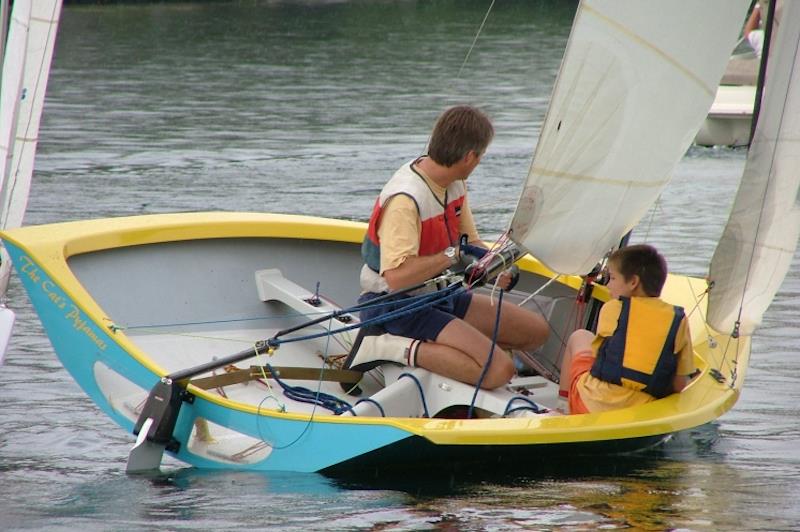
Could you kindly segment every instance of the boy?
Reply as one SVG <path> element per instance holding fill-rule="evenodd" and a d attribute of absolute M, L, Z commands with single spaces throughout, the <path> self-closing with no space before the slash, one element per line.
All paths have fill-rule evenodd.
<path fill-rule="evenodd" d="M 643 404 L 682 390 L 687 385 L 693 369 L 693 354 L 688 323 L 683 308 L 666 304 L 659 297 L 667 275 L 666 260 L 650 245 L 634 245 L 617 250 L 610 257 L 608 263 L 609 282 L 607 286 L 613 299 L 604 304 L 600 312 L 596 336 L 587 330 L 577 330 L 569 337 L 562 365 L 560 395 L 568 397 L 569 413 L 574 414 L 605 411 Z"/>

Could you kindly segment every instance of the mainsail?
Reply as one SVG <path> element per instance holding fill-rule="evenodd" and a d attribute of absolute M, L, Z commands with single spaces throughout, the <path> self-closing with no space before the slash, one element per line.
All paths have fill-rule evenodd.
<path fill-rule="evenodd" d="M 2 90 L 0 116 L 0 185 L 2 192 L 0 210 L 0 225 L 3 229 L 21 226 L 27 203 L 38 136 L 39 125 L 55 42 L 56 32 L 62 0 L 16 0 L 13 6 L 11 21 L 3 65 Z M 0 297 L 6 293 L 11 264 L 3 249 L 0 267 Z"/>
<path fill-rule="evenodd" d="M 586 274 L 642 218 L 671 177 L 672 170 L 685 153 L 707 113 L 726 64 L 742 26 L 749 0 L 708 0 L 643 2 L 639 0 L 583 0 L 580 4 L 529 173 L 511 223 L 511 238 L 555 271 L 570 274 Z"/>
<path fill-rule="evenodd" d="M 800 235 L 800 94 L 800 1 L 782 2 L 780 25 L 774 26 L 769 51 L 761 110 L 749 150 L 741 183 L 728 221 L 711 263 L 709 277 L 713 285 L 709 294 L 708 323 L 720 332 L 734 332 L 739 321 L 738 333 L 747 335 L 752 333 L 781 284 L 790 266 Z"/>

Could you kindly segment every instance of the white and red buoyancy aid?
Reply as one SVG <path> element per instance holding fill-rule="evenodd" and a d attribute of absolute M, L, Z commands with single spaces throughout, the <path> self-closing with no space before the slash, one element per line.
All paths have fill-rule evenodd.
<path fill-rule="evenodd" d="M 374 272 L 380 272 L 380 243 L 378 235 L 378 227 L 383 208 L 391 198 L 399 194 L 408 195 L 415 203 L 421 220 L 421 232 L 418 256 L 426 256 L 436 254 L 451 246 L 457 246 L 459 238 L 459 218 L 466 194 L 465 182 L 459 180 L 449 185 L 446 190 L 444 203 L 436 196 L 424 179 L 413 167 L 415 160 L 402 166 L 384 186 L 375 203 L 369 223 L 368 231 L 362 244 L 362 257 L 367 266 Z"/>

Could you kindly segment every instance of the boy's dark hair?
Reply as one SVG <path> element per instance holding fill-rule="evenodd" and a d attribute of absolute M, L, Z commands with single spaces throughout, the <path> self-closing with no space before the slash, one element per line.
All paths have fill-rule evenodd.
<path fill-rule="evenodd" d="M 667 276 L 667 265 L 663 256 L 652 246 L 644 244 L 639 244 L 625 247 L 614 251 L 609 258 L 609 262 L 613 262 L 617 269 L 627 281 L 634 275 L 638 275 L 643 289 L 648 296 L 656 297 L 660 295 Z"/>
<path fill-rule="evenodd" d="M 430 138 L 428 149 L 428 154 L 433 161 L 449 168 L 459 161 L 471 151 L 482 155 L 493 138 L 494 129 L 489 118 L 480 110 L 472 106 L 460 105 L 445 110 L 438 118 Z"/>

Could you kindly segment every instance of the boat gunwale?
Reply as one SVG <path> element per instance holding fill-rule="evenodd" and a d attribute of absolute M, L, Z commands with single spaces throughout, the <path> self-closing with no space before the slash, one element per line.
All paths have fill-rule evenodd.
<path fill-rule="evenodd" d="M 124 247 L 201 239 L 208 240 L 223 238 L 289 238 L 357 243 L 362 240 L 366 225 L 358 222 L 294 215 L 219 212 L 163 214 L 68 222 L 25 227 L 0 232 L 0 238 L 11 242 L 27 254 L 101 330 L 107 330 L 112 321 L 88 293 L 69 267 L 68 259 L 77 255 Z M 664 434 L 693 427 L 716 418 L 735 404 L 739 389 L 716 390 L 716 400 L 694 409 L 682 409 L 678 401 L 700 385 L 702 379 L 711 379 L 703 373 L 686 391 L 640 407 L 576 416 L 458 420 L 417 418 L 368 418 L 346 417 L 323 414 L 286 413 L 266 411 L 255 406 L 230 400 L 190 385 L 192 394 L 209 402 L 244 413 L 305 422 L 311 421 L 341 424 L 365 424 L 391 426 L 426 438 L 437 443 L 466 444 L 512 444 L 594 441 Z M 168 374 L 135 345 L 123 331 L 111 329 L 111 338 L 131 357 L 158 377 Z M 519 262 L 523 270 L 543 276 L 556 276 L 531 256 L 526 256 Z M 580 277 L 568 277 L 557 281 L 573 288 L 580 287 Z M 637 420 L 630 419 L 635 411 Z"/>

